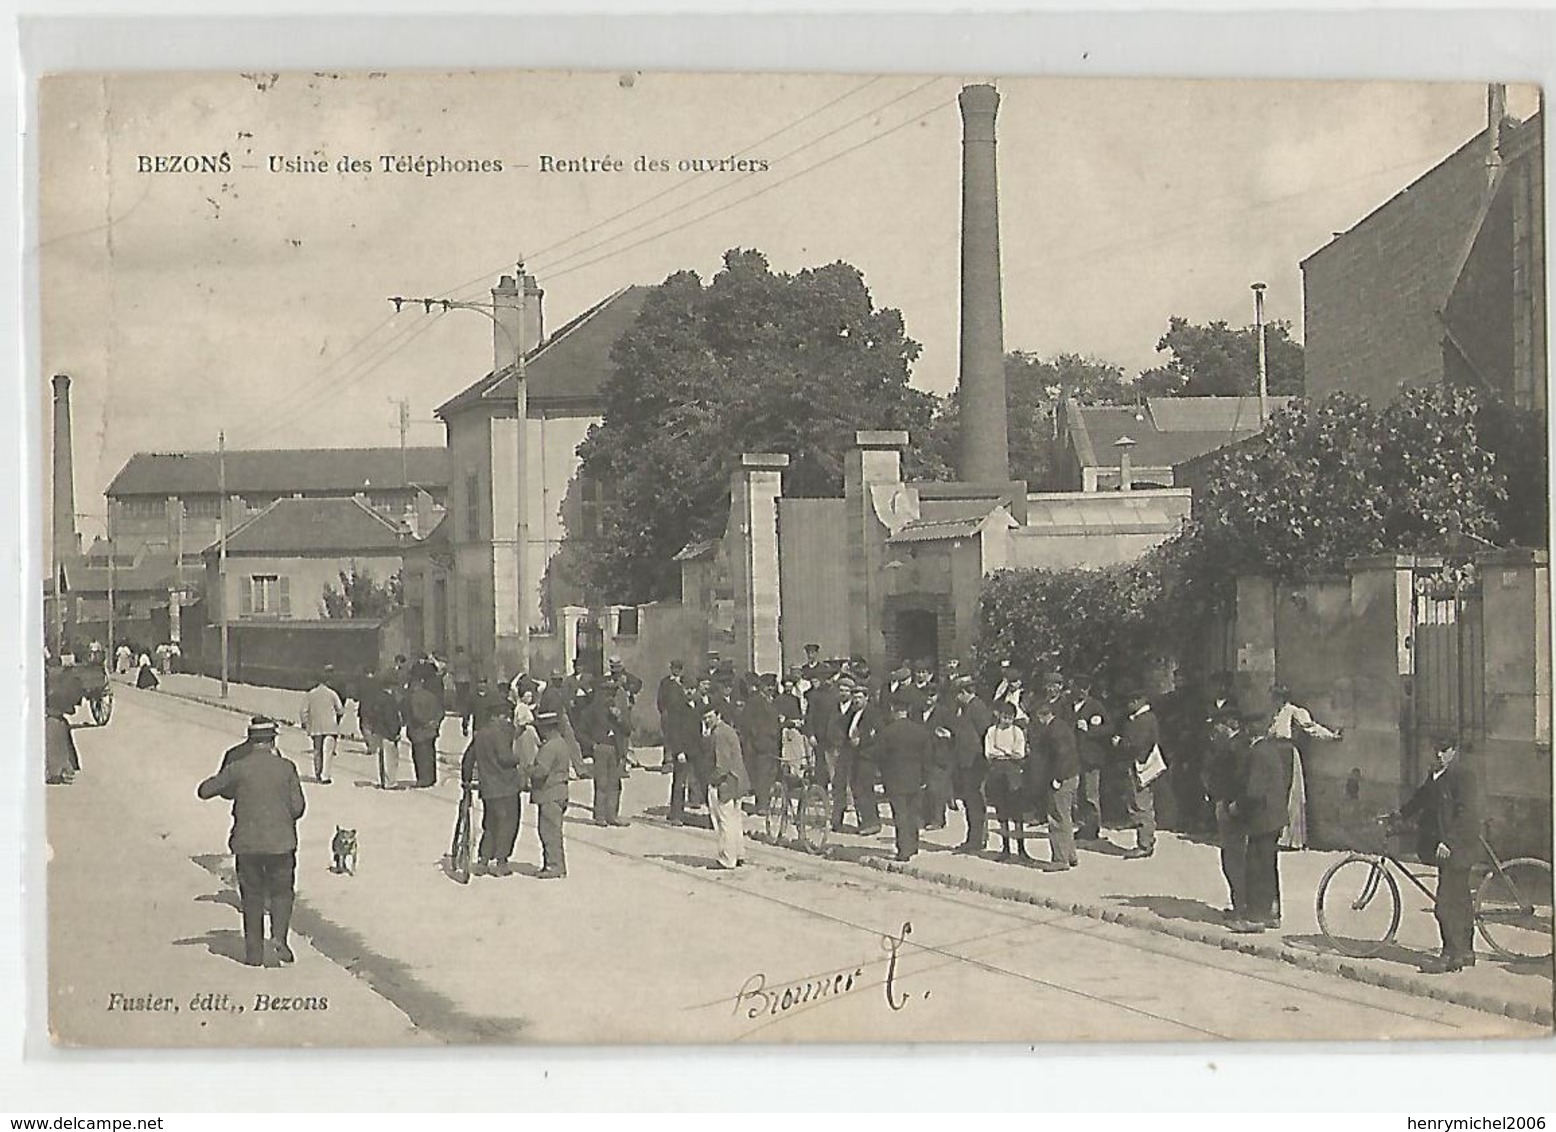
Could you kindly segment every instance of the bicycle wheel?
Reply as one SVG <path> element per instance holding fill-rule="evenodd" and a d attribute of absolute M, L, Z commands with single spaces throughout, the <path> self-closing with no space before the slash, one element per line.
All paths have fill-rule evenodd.
<path fill-rule="evenodd" d="M 1344 954 L 1356 957 L 1369 957 L 1377 954 L 1392 941 L 1399 926 L 1402 907 L 1398 885 L 1381 858 L 1354 853 L 1331 866 L 1320 880 L 1317 893 L 1317 916 L 1320 929 L 1327 940 Z"/>
<path fill-rule="evenodd" d="M 776 782 L 770 788 L 762 809 L 766 837 L 776 844 L 783 834 L 788 804 L 788 790 L 782 782 Z"/>
<path fill-rule="evenodd" d="M 1504 862 L 1484 877 L 1476 891 L 1474 907 L 1476 922 L 1482 936 L 1498 955 L 1514 961 L 1548 960 L 1552 954 L 1552 873 L 1550 864 L 1540 860 L 1524 858 Z"/>
<path fill-rule="evenodd" d="M 805 787 L 800 795 L 798 823 L 800 840 L 808 852 L 820 853 L 824 850 L 830 832 L 831 810 L 830 799 L 826 790 L 818 785 L 813 784 Z"/>
<path fill-rule="evenodd" d="M 111 718 L 113 707 L 113 694 L 111 688 L 105 688 L 102 694 L 91 701 L 91 713 L 97 726 L 105 726 Z"/>

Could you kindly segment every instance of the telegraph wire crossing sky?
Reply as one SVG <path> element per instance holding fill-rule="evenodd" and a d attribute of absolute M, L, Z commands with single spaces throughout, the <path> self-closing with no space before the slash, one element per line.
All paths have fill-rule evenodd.
<path fill-rule="evenodd" d="M 380 76 L 64 76 L 47 80 L 40 96 L 42 364 L 37 396 L 47 402 L 49 373 L 74 377 L 76 492 L 83 511 L 101 510 L 101 490 L 135 450 L 212 449 L 222 428 L 233 446 L 390 445 L 399 441 L 393 397 L 411 401 L 411 444 L 441 444 L 430 410 L 491 367 L 490 330 L 479 317 L 390 307 L 393 294 L 479 299 L 521 255 L 545 291 L 545 325 L 553 330 L 617 289 L 691 268 L 709 279 L 730 247 L 758 247 L 781 272 L 844 259 L 861 269 L 877 304 L 901 309 L 909 335 L 923 344 L 913 383 L 943 393 L 956 384 L 960 143 L 956 77 L 575 75 L 394 73 Z M 1171 315 L 1251 324 L 1250 281 L 1268 282 L 1266 317 L 1302 327 L 1299 261 L 1399 191 L 1485 126 L 1484 85 L 1041 79 L 997 79 L 1005 348 L 1090 354 L 1136 372 L 1161 361 L 1154 348 Z M 141 154 L 230 152 L 230 172 L 139 174 Z M 502 164 L 502 172 L 385 173 L 379 158 L 397 155 Z M 359 161 L 372 172 L 270 173 L 270 157 Z M 540 160 L 609 159 L 609 171 L 539 173 Z M 1536 108 L 1532 89 L 1512 88 L 1509 109 L 1524 118 Z M 680 173 L 682 161 L 723 171 Z"/>

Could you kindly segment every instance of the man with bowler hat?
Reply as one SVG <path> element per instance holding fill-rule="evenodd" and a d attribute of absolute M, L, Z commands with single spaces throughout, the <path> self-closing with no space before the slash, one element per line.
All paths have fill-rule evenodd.
<path fill-rule="evenodd" d="M 295 960 L 287 939 L 294 900 L 297 839 L 296 824 L 305 813 L 305 799 L 295 766 L 275 746 L 276 726 L 273 720 L 257 718 L 251 723 L 245 752 L 198 786 L 197 794 L 201 799 L 226 798 L 233 802 L 230 844 L 235 860 L 244 936 L 244 963 L 260 967 L 264 960 L 265 916 L 269 910 L 272 943 L 279 963 L 288 964 Z"/>

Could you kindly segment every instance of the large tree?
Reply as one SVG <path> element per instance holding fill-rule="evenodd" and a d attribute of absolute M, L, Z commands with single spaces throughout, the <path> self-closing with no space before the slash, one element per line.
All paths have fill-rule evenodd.
<path fill-rule="evenodd" d="M 1136 392 L 1120 366 L 1070 352 L 1047 359 L 1029 351 L 1011 351 L 1005 357 L 1007 432 L 1011 478 L 1026 481 L 1034 490 L 1047 484 L 1052 467 L 1055 411 L 1061 395 L 1090 406 L 1132 402 Z M 942 399 L 921 452 L 924 470 L 930 478 L 955 479 L 960 433 L 958 390 Z"/>
<path fill-rule="evenodd" d="M 1170 355 L 1165 364 L 1145 370 L 1137 379 L 1142 394 L 1156 396 L 1229 396 L 1257 393 L 1257 332 L 1255 327 L 1232 328 L 1224 321 L 1214 321 L 1206 325 L 1193 324 L 1183 317 L 1171 316 L 1167 332 L 1158 340 L 1157 351 Z M 1302 395 L 1304 388 L 1303 347 L 1290 337 L 1290 323 L 1279 321 L 1265 324 L 1267 391 L 1272 395 Z"/>
<path fill-rule="evenodd" d="M 791 273 L 774 273 L 760 251 L 727 251 L 722 269 L 706 285 L 693 271 L 671 275 L 649 296 L 635 325 L 616 344 L 604 393 L 604 415 L 580 445 L 581 474 L 612 486 L 602 510 L 603 532 L 588 567 L 591 583 L 614 602 L 647 601 L 675 592 L 673 555 L 688 543 L 720 534 L 727 520 L 729 471 L 742 451 L 772 451 L 791 456 L 784 492 L 791 496 L 829 496 L 841 490 L 843 461 L 858 429 L 905 429 L 918 436 L 928 429 L 935 399 L 908 385 L 909 369 L 921 347 L 906 335 L 899 311 L 876 306 L 859 270 L 841 262 Z"/>
<path fill-rule="evenodd" d="M 391 613 L 403 603 L 402 574 L 397 571 L 379 583 L 369 568 L 351 561 L 346 570 L 338 571 L 339 585 L 326 584 L 321 597 L 321 613 L 325 619 L 381 618 Z"/>

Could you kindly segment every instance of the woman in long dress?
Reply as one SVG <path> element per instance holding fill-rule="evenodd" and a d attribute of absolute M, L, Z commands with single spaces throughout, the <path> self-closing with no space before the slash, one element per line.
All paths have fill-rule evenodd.
<path fill-rule="evenodd" d="M 1306 708 L 1292 702 L 1287 686 L 1277 684 L 1270 690 L 1277 706 L 1268 731 L 1271 736 L 1292 741 L 1298 732 L 1311 737 L 1336 741 L 1343 737 L 1343 728 L 1331 729 L 1316 721 Z M 1307 844 L 1307 828 L 1305 782 L 1300 754 L 1294 741 L 1291 749 L 1292 767 L 1291 789 L 1288 798 L 1286 829 L 1278 843 L 1284 849 L 1304 849 Z"/>

